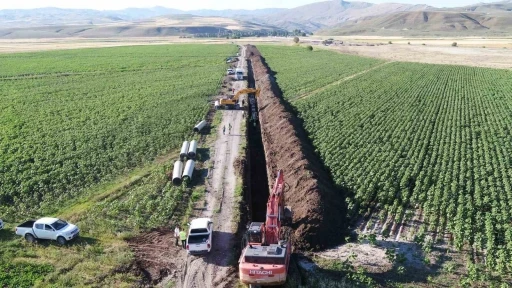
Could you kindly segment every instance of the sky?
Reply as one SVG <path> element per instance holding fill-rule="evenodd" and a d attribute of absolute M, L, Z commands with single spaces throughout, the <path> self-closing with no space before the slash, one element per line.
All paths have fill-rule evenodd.
<path fill-rule="evenodd" d="M 72 8 L 82 8 L 104 10 L 109 10 L 122 9 L 130 7 L 148 7 L 161 6 L 184 10 L 209 9 L 248 9 L 271 8 L 291 8 L 315 2 L 327 1 L 325 0 L 255 0 L 251 1 L 235 0 L 140 0 L 0 0 L 0 9 L 25 9 L 47 7 Z M 459 0 L 363 0 L 353 0 L 358 1 L 377 3 L 385 3 L 389 2 L 417 4 L 426 4 L 438 7 L 451 7 L 462 6 L 472 4 L 479 2 L 494 2 L 499 1 Z"/>

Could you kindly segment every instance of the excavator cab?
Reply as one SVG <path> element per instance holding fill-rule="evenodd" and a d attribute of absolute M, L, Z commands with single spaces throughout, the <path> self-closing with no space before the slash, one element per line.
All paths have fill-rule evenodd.
<path fill-rule="evenodd" d="M 263 237 L 264 223 L 262 222 L 253 222 L 248 226 L 247 235 L 247 240 L 249 244 L 253 244 L 260 245 L 263 243 Z"/>

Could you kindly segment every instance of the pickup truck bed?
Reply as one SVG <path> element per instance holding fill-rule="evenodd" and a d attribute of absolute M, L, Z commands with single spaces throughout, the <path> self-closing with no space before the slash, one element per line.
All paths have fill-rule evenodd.
<path fill-rule="evenodd" d="M 27 221 L 17 226 L 17 227 L 22 228 L 32 228 L 34 225 L 35 221 L 34 220 L 30 220 L 28 221 Z"/>

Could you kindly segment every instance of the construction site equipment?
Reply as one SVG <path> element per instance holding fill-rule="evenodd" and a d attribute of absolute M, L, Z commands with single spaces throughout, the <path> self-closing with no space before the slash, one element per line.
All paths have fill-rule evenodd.
<path fill-rule="evenodd" d="M 241 282 L 253 286 L 268 286 L 281 285 L 286 282 L 290 260 L 291 250 L 291 245 L 290 240 L 280 239 L 282 217 L 284 217 L 284 197 L 283 193 L 285 184 L 282 170 L 279 170 L 272 192 L 268 199 L 266 219 L 265 223 L 257 222 L 253 222 L 249 225 L 246 237 L 247 244 L 243 250 L 239 262 L 239 273 Z"/>
<path fill-rule="evenodd" d="M 182 182 L 182 175 L 184 166 L 182 161 L 176 161 L 174 164 L 172 180 L 173 184 L 177 186 L 181 184 Z"/>
<path fill-rule="evenodd" d="M 188 141 L 184 141 L 182 145 L 181 151 L 180 152 L 180 156 L 182 159 L 186 157 L 187 157 L 189 148 L 189 143 Z"/>
<path fill-rule="evenodd" d="M 189 158 L 194 159 L 195 159 L 196 155 L 197 146 L 197 142 L 198 141 L 195 140 L 191 141 L 188 149 L 188 153 L 187 153 Z"/>
<path fill-rule="evenodd" d="M 183 171 L 182 179 L 184 180 L 187 178 L 190 180 L 192 180 L 192 177 L 195 166 L 195 161 L 193 160 L 188 160 L 185 165 L 185 167 Z"/>
<path fill-rule="evenodd" d="M 224 108 L 229 109 L 233 109 L 238 108 L 238 100 L 241 95 L 246 94 L 254 93 L 255 97 L 259 96 L 261 91 L 258 87 L 258 89 L 250 88 L 245 88 L 247 89 L 242 89 L 237 92 L 231 99 L 222 99 L 217 103 L 216 101 L 216 109 L 220 109 Z"/>
<path fill-rule="evenodd" d="M 197 132 L 197 133 L 201 131 L 207 124 L 206 120 L 204 120 L 202 121 L 195 126 L 193 130 L 195 131 L 193 132 Z"/>

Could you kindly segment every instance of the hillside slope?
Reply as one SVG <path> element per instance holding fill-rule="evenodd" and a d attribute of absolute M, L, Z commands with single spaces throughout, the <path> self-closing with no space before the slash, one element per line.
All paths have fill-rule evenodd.
<path fill-rule="evenodd" d="M 0 10 L 0 27 L 36 27 L 48 25 L 84 25 L 112 23 L 127 21 L 134 21 L 170 15 L 183 15 L 210 16 L 233 18 L 238 16 L 247 15 L 257 16 L 260 15 L 267 15 L 285 10 L 276 8 L 249 10 L 200 10 L 186 11 L 158 6 L 150 8 L 129 8 L 121 10 L 107 10 L 103 11 L 88 9 L 64 9 L 51 7 L 32 9 L 12 9 Z"/>
<path fill-rule="evenodd" d="M 97 25 L 59 25 L 15 28 L 15 27 L 0 28 L 0 39 L 43 38 L 54 38 L 77 37 L 93 38 L 100 37 L 142 37 L 171 36 L 224 33 L 234 30 L 239 31 L 264 31 L 279 30 L 279 28 L 275 27 L 221 17 L 203 17 L 188 15 L 173 15 L 137 21 L 118 21 L 114 23 L 105 23 Z"/>
<path fill-rule="evenodd" d="M 315 31 L 322 28 L 335 26 L 340 23 L 365 17 L 388 14 L 397 12 L 408 11 L 419 11 L 435 9 L 427 5 L 414 5 L 393 3 L 375 4 L 363 2 L 349 2 L 338 0 L 331 1 L 319 2 L 272 14 L 258 19 L 264 23 L 284 28 L 288 30 L 299 29 L 307 31 Z"/>
<path fill-rule="evenodd" d="M 437 35 L 452 34 L 491 35 L 498 35 L 509 34 L 512 30 L 512 17 L 507 13 L 486 14 L 445 11 L 409 11 L 371 17 L 367 17 L 352 21 L 349 21 L 339 25 L 333 29 L 325 29 L 318 34 L 329 35 L 377 34 L 380 35 Z"/>

